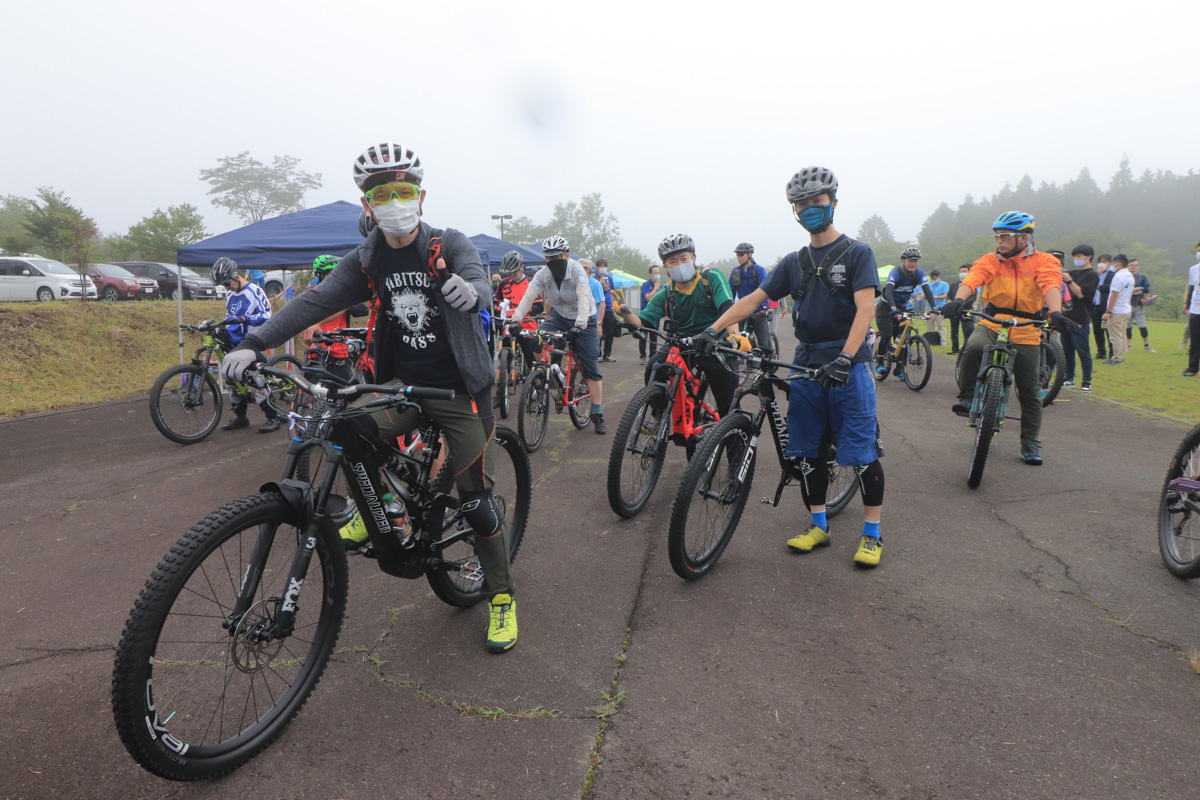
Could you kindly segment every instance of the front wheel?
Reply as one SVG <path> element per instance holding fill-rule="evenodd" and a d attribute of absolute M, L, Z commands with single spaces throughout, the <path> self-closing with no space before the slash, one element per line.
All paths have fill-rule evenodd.
<path fill-rule="evenodd" d="M 589 388 L 582 374 L 578 368 L 572 368 L 569 382 L 570 390 L 570 402 L 568 406 L 569 415 L 573 425 L 578 429 L 583 429 L 587 427 L 591 419 L 592 401 Z"/>
<path fill-rule="evenodd" d="M 527 523 L 532 494 L 532 480 L 530 463 L 523 444 L 515 432 L 505 426 L 497 426 L 494 441 L 499 447 L 494 468 L 493 492 L 503 516 L 503 536 L 507 544 L 510 563 L 516 559 Z M 450 605 L 463 608 L 475 605 L 482 599 L 483 570 L 475 550 L 474 533 L 441 551 L 442 568 L 425 574 L 431 588 L 440 599 Z"/>
<path fill-rule="evenodd" d="M 520 439 L 529 453 L 535 452 L 541 445 L 546 432 L 551 403 L 547 373 L 544 368 L 536 368 L 531 373 L 524 386 L 518 406 L 518 431 Z"/>
<path fill-rule="evenodd" d="M 496 392 L 500 417 L 506 420 L 509 414 L 512 385 L 511 379 L 512 369 L 512 351 L 508 348 L 502 348 L 497 361 Z"/>
<path fill-rule="evenodd" d="M 300 529 L 296 511 L 276 492 L 244 497 L 217 510 L 191 528 L 159 564 L 142 591 L 126 623 L 113 667 L 112 708 L 117 731 L 128 752 L 149 772 L 175 781 L 212 779 L 238 768 L 273 742 L 306 701 L 321 676 L 342 625 L 348 589 L 347 557 L 335 531 L 327 527 L 310 541 Z M 303 582 L 290 580 L 292 563 L 303 547 L 311 549 L 313 558 Z M 294 627 L 286 632 L 276 629 L 277 615 L 284 609 L 295 609 Z M 246 608 L 236 608 L 243 581 L 258 583 Z"/>
<path fill-rule="evenodd" d="M 1191 579 L 1200 577 L 1200 425 L 1187 434 L 1173 456 L 1162 489 L 1159 513 L 1159 543 L 1161 555 L 1167 569 L 1178 578 Z"/>
<path fill-rule="evenodd" d="M 113 303 L 119 301 L 120 297 L 120 293 L 115 286 L 108 286 L 104 289 L 102 297 L 107 302 Z"/>
<path fill-rule="evenodd" d="M 1066 361 L 1061 345 L 1056 339 L 1052 337 L 1041 343 L 1041 362 L 1039 370 L 1039 384 L 1042 406 L 1046 407 L 1053 403 L 1060 392 L 1065 379 L 1064 370 Z"/>
<path fill-rule="evenodd" d="M 275 410 L 284 417 L 295 408 L 311 405 L 311 395 L 302 391 L 294 381 L 285 380 L 271 376 L 268 380 L 270 395 L 268 401 Z M 298 377 L 303 377 L 303 364 L 296 356 L 281 354 L 272 357 L 264 365 L 285 371 Z"/>
<path fill-rule="evenodd" d="M 972 450 L 967 481 L 969 488 L 977 488 L 981 482 L 992 438 L 998 432 L 1001 421 L 1000 408 L 1002 404 L 1005 388 L 1003 384 L 1004 374 L 1002 369 L 996 368 L 988 371 L 981 401 L 980 410 L 977 424 L 975 440 Z"/>
<path fill-rule="evenodd" d="M 610 456 L 607 481 L 609 503 L 614 512 L 624 518 L 632 518 L 644 507 L 655 487 L 663 465 L 669 444 L 668 438 L 671 406 L 666 388 L 657 384 L 651 384 L 638 391 L 631 400 L 617 427 Z"/>
<path fill-rule="evenodd" d="M 914 333 L 910 335 L 903 351 L 905 360 L 903 376 L 904 382 L 911 390 L 919 391 L 925 387 L 930 379 L 932 367 L 932 352 L 929 344 L 923 335 Z"/>
<path fill-rule="evenodd" d="M 193 364 L 185 364 L 169 368 L 158 377 L 151 390 L 149 401 L 150 414 L 155 427 L 169 440 L 182 444 L 189 444 L 201 441 L 215 430 L 220 420 L 222 411 L 220 391 L 216 381 L 204 366 Z"/>
<path fill-rule="evenodd" d="M 756 450 L 750 443 L 755 437 L 751 420 L 743 413 L 731 413 L 701 439 L 681 481 L 672 510 L 668 534 L 668 554 L 672 568 L 682 579 L 695 580 L 707 573 L 720 557 L 731 539 L 745 506 L 753 478 Z"/>

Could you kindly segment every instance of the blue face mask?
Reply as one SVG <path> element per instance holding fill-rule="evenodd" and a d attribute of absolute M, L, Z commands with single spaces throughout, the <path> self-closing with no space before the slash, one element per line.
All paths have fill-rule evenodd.
<path fill-rule="evenodd" d="M 829 228 L 833 218 L 833 207 L 831 203 L 824 206 L 809 206 L 795 216 L 801 224 L 809 233 L 819 233 Z"/>

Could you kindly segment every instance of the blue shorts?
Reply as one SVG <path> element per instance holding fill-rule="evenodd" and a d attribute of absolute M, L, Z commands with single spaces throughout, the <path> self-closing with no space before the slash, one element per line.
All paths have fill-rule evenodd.
<path fill-rule="evenodd" d="M 786 456 L 815 458 L 820 456 L 821 439 L 827 427 L 831 429 L 837 444 L 837 463 L 844 466 L 864 466 L 872 463 L 880 457 L 877 441 L 876 404 L 875 382 L 867 362 L 853 363 L 848 382 L 843 386 L 825 389 L 816 381 L 797 379 L 791 382 L 787 418 L 789 439 Z"/>
<path fill-rule="evenodd" d="M 598 366 L 600 348 L 600 340 L 597 334 L 597 316 L 593 315 L 588 321 L 587 325 L 577 337 L 573 345 L 575 361 L 585 379 L 598 381 L 603 379 Z M 574 320 L 569 320 L 552 309 L 550 316 L 539 325 L 539 331 L 567 332 L 575 328 Z"/>

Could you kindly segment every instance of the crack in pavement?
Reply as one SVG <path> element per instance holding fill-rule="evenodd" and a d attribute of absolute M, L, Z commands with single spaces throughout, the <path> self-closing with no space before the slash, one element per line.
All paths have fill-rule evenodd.
<path fill-rule="evenodd" d="M 0 664 L 0 670 L 31 664 L 44 660 L 60 656 L 83 653 L 116 652 L 116 645 L 93 645 L 95 646 L 50 648 L 34 647 L 25 647 L 17 648 L 22 652 L 35 652 L 41 654 L 33 658 Z"/>

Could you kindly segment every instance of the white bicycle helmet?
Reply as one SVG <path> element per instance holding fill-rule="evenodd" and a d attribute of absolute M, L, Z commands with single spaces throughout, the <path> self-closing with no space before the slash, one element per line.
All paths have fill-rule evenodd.
<path fill-rule="evenodd" d="M 423 176 L 423 169 L 419 157 L 412 151 L 399 144 L 384 142 L 370 146 L 355 159 L 353 170 L 355 183 L 364 192 L 374 186 L 398 180 L 407 180 L 417 184 L 421 183 Z"/>
<path fill-rule="evenodd" d="M 541 244 L 543 254 L 548 256 L 554 254 L 569 254 L 570 247 L 568 241 L 563 237 L 559 235 L 551 235 L 544 240 Z"/>
<path fill-rule="evenodd" d="M 902 260 L 911 259 L 920 260 L 922 257 L 919 248 L 915 247 L 908 247 L 901 252 L 900 256 Z"/>

